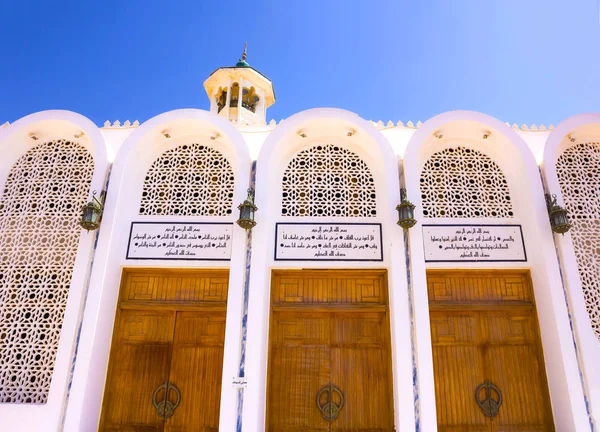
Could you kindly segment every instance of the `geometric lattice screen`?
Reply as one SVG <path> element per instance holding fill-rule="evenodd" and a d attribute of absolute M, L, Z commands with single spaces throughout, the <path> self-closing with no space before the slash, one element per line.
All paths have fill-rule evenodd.
<path fill-rule="evenodd" d="M 289 163 L 283 177 L 282 216 L 339 217 L 376 217 L 376 197 L 374 180 L 370 170 L 363 160 L 356 154 L 346 149 L 333 145 L 318 145 L 298 153 Z"/>
<path fill-rule="evenodd" d="M 82 207 L 88 198 L 94 167 L 93 158 L 84 147 L 71 141 L 57 140 L 39 145 L 28 151 L 12 167 L 0 198 L 0 403 L 46 403 L 50 386 L 81 230 L 78 224 Z"/>
<path fill-rule="evenodd" d="M 179 146 L 164 153 L 154 161 L 145 178 L 139 212 L 140 215 L 216 216 L 226 216 L 232 213 L 234 182 L 234 176 L 232 168 L 229 162 L 222 153 L 209 146 L 194 143 Z"/>
<path fill-rule="evenodd" d="M 423 215 L 427 218 L 509 218 L 513 217 L 511 198 L 507 182 L 503 173 L 496 163 L 486 155 L 478 151 L 463 147 L 445 149 L 432 155 L 426 163 L 421 173 L 420 184 L 423 211 Z"/>
<path fill-rule="evenodd" d="M 569 216 L 572 227 L 570 231 L 573 243 L 587 309 L 595 335 L 600 339 L 600 142 L 589 142 L 575 145 L 564 151 L 557 160 L 556 169 L 564 203 L 569 212 Z"/>

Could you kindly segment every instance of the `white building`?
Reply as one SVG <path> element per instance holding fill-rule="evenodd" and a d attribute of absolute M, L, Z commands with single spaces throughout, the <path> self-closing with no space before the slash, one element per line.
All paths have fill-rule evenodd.
<path fill-rule="evenodd" d="M 245 55 L 236 66 L 217 69 L 205 82 L 211 111 L 188 109 L 163 113 L 141 124 L 107 122 L 101 129 L 83 116 L 69 111 L 43 111 L 0 127 L 0 412 L 3 431 L 436 431 L 594 431 L 600 417 L 600 113 L 574 116 L 553 127 L 508 125 L 485 114 L 467 111 L 446 112 L 417 125 L 369 122 L 344 109 L 318 108 L 300 112 L 278 124 L 265 122 L 267 108 L 276 101 L 271 81 L 246 63 Z M 88 233 L 79 226 L 82 205 L 106 191 L 101 227 Z M 571 229 L 565 235 L 553 234 L 545 193 L 569 210 Z M 247 230 L 236 224 L 248 189 L 255 189 L 256 227 Z M 398 225 L 401 187 L 414 205 L 415 226 L 404 230 Z"/>

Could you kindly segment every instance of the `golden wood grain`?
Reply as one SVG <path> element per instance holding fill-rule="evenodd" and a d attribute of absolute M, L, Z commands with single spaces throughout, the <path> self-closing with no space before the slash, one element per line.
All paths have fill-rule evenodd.
<path fill-rule="evenodd" d="M 430 302 L 430 313 L 438 428 L 439 432 L 517 432 L 554 431 L 554 427 L 545 372 L 538 325 L 529 274 L 525 271 L 448 271 L 437 270 L 428 272 L 428 291 Z M 497 416 L 492 418 L 485 417 L 475 400 L 475 388 L 485 380 L 491 381 L 502 390 L 503 401 Z"/>
<path fill-rule="evenodd" d="M 106 386 L 100 430 L 108 432 L 176 432 L 193 431 L 214 432 L 218 431 L 224 338 L 228 272 L 220 270 L 200 271 L 148 269 L 124 270 L 120 294 L 121 302 L 117 313 Z M 154 390 L 167 381 L 181 391 L 181 401 L 171 418 L 165 420 L 158 416 L 151 400 Z M 172 390 L 167 397 L 175 402 L 175 394 Z M 157 396 L 161 401 L 165 396 L 162 390 Z"/>

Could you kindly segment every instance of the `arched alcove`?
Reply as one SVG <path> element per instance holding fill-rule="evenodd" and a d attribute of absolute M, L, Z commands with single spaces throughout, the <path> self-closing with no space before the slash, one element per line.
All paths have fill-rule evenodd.
<path fill-rule="evenodd" d="M 235 402 L 236 392 L 229 380 L 238 373 L 239 337 L 241 328 L 245 232 L 234 223 L 238 216 L 235 206 L 245 199 L 250 177 L 251 162 L 246 144 L 240 134 L 229 122 L 215 114 L 200 110 L 189 109 L 169 112 L 155 117 L 142 124 L 121 146 L 113 166 L 103 224 L 105 229 L 100 236 L 91 280 L 86 319 L 83 326 L 79 360 L 76 365 L 73 382 L 71 400 L 67 410 L 65 429 L 80 430 L 92 430 L 98 426 L 122 269 L 128 267 L 229 269 L 229 279 L 224 360 L 221 399 L 228 403 L 221 403 L 220 427 L 227 428 L 235 423 Z M 218 261 L 186 261 L 153 259 L 138 261 L 125 258 L 132 221 L 143 222 L 157 222 L 232 223 L 231 259 Z"/>
<path fill-rule="evenodd" d="M 397 214 L 395 207 L 400 201 L 397 160 L 388 142 L 374 127 L 353 113 L 337 109 L 314 109 L 299 113 L 287 119 L 270 134 L 261 149 L 257 162 L 256 193 L 257 225 L 253 230 L 252 260 L 247 349 L 246 374 L 253 377 L 244 393 L 243 426 L 245 431 L 262 430 L 265 426 L 268 336 L 272 270 L 280 268 L 329 269 L 358 268 L 387 270 L 391 326 L 395 425 L 400 430 L 415 430 L 410 329 L 402 230 L 396 226 Z M 276 223 L 380 223 L 383 234 L 383 260 L 363 262 L 333 261 L 279 261 L 274 259 L 275 233 Z"/>
<path fill-rule="evenodd" d="M 597 262 L 600 230 L 598 226 L 598 154 L 600 150 L 600 113 L 591 113 L 574 116 L 560 123 L 549 136 L 544 149 L 542 170 L 548 194 L 556 195 L 559 204 L 568 209 L 572 229 L 564 235 L 555 237 L 572 322 L 576 336 L 579 358 L 592 416 L 597 422 L 600 411 L 600 371 L 597 366 L 597 360 L 600 356 L 599 325 L 598 317 L 600 313 L 598 278 L 600 274 Z"/>
<path fill-rule="evenodd" d="M 429 306 L 426 271 L 436 269 L 530 269 L 539 323 L 555 424 L 558 430 L 584 430 L 588 425 L 582 389 L 563 291 L 544 199 L 544 193 L 538 169 L 533 156 L 523 140 L 511 129 L 496 119 L 480 113 L 465 111 L 454 111 L 439 115 L 425 122 L 412 137 L 407 147 L 403 163 L 408 196 L 416 206 L 415 212 L 418 224 L 410 230 L 410 250 L 414 292 L 413 308 L 416 338 L 420 399 L 429 401 L 435 399 Z M 528 259 L 523 262 L 498 262 L 438 263 L 425 261 L 423 242 L 423 224 L 492 224 L 521 225 Z M 479 152 L 478 163 L 488 163 L 487 172 L 495 165 L 494 174 L 474 173 L 468 178 L 468 166 L 454 171 L 451 166 L 432 176 L 439 177 L 442 183 L 452 177 L 456 182 L 483 179 L 499 186 L 503 197 L 510 196 L 510 206 L 505 202 L 498 202 L 498 197 L 486 193 L 486 187 L 478 191 L 478 200 L 469 199 L 469 206 L 495 208 L 489 211 L 463 208 L 461 199 L 446 196 L 442 193 L 437 204 L 443 204 L 449 211 L 425 215 L 424 211 L 430 207 L 430 194 L 422 189 L 423 172 L 427 170 L 428 164 L 450 150 L 472 154 Z M 421 404 L 421 422 L 424 430 L 435 430 L 436 406 Z M 466 193 L 470 188 L 462 187 L 456 190 Z M 499 172 L 505 177 L 505 185 Z"/>
<path fill-rule="evenodd" d="M 0 295 L 3 304 L 0 324 L 4 348 L 2 355 L 0 410 L 6 429 L 57 430 L 67 394 L 73 352 L 76 348 L 76 330 L 81 318 L 82 302 L 87 289 L 86 277 L 88 272 L 95 235 L 84 231 L 79 225 L 82 207 L 90 198 L 93 192 L 102 190 L 107 169 L 105 140 L 94 124 L 83 116 L 67 111 L 44 111 L 24 117 L 0 132 L 0 145 L 3 156 L 0 166 Z"/>

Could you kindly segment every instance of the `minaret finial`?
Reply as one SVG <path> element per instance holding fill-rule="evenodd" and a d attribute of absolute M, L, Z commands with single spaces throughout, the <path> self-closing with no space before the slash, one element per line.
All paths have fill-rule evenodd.
<path fill-rule="evenodd" d="M 244 50 L 242 56 L 241 61 L 245 61 L 247 56 L 247 48 L 248 44 L 249 43 L 245 42 Z"/>

